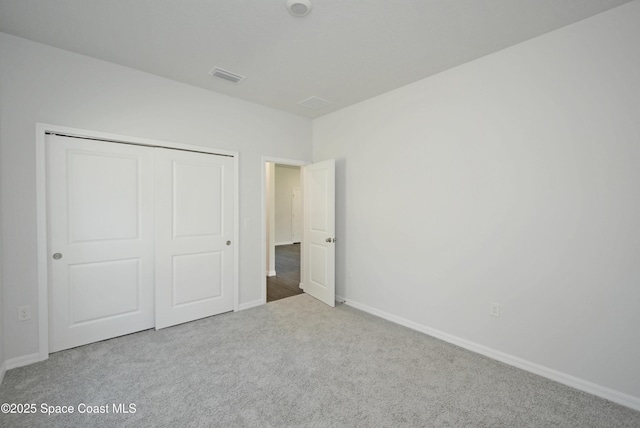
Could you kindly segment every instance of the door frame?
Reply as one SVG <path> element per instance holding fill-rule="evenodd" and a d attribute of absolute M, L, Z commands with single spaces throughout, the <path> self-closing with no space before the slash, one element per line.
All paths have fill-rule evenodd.
<path fill-rule="evenodd" d="M 36 159 L 36 187 L 37 263 L 38 313 L 38 358 L 32 362 L 47 360 L 49 356 L 49 289 L 50 275 L 48 267 L 47 192 L 46 149 L 46 133 L 56 133 L 84 138 L 101 140 L 114 143 L 132 144 L 141 146 L 166 148 L 229 156 L 234 159 L 234 215 L 233 242 L 238 243 L 234 248 L 234 311 L 238 311 L 239 302 L 239 220 L 239 152 L 189 144 L 177 143 L 168 141 L 130 136 L 42 123 L 36 123 L 35 149 Z"/>
<path fill-rule="evenodd" d="M 261 297 L 256 306 L 267 303 L 267 287 L 266 264 L 267 258 L 266 251 L 267 227 L 266 216 L 267 210 L 266 203 L 267 193 L 266 184 L 266 164 L 269 163 L 284 165 L 303 167 L 312 163 L 307 161 L 266 156 L 262 156 L 261 169 L 261 218 L 260 222 L 261 226 L 261 264 L 260 268 L 261 276 Z M 303 269 L 302 262 L 302 251 L 301 254 L 301 270 Z M 301 173 L 301 187 L 303 178 Z M 304 233 L 302 239 L 304 241 Z M 301 243 L 301 251 L 302 249 L 302 241 Z M 302 283 L 302 275 L 301 280 Z"/>
<path fill-rule="evenodd" d="M 292 220 L 292 242 L 295 243 L 297 242 L 293 239 L 294 235 L 294 227 L 293 223 L 294 215 L 295 204 L 293 200 L 294 200 L 294 193 L 297 189 L 299 191 L 300 195 L 303 195 L 303 191 L 302 187 L 295 187 L 293 188 L 292 189 L 292 214 L 291 212 Z M 302 205 L 301 206 L 300 208 L 302 213 L 298 213 L 298 215 L 303 217 L 304 206 Z M 303 230 L 299 232 L 300 239 L 299 243 L 302 243 L 302 240 Z M 303 185 L 302 180 L 302 173 L 301 176 L 300 181 Z M 304 229 L 304 225 L 302 225 L 300 229 Z M 300 203 L 302 204 L 302 201 Z"/>

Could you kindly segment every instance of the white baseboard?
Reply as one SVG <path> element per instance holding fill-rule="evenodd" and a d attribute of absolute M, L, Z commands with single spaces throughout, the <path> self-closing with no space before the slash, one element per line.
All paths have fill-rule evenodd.
<path fill-rule="evenodd" d="M 6 368 L 6 363 L 4 360 L 0 366 L 0 384 L 1 386 L 5 374 L 7 369 Z"/>
<path fill-rule="evenodd" d="M 248 309 L 259 306 L 265 304 L 265 302 L 263 299 L 259 299 L 250 302 L 239 304 L 238 309 L 238 311 L 240 311 Z"/>
<path fill-rule="evenodd" d="M 636 410 L 640 410 L 640 397 L 632 396 L 594 383 L 523 359 L 449 334 L 385 312 L 340 296 L 336 296 L 336 301 L 398 324 L 437 338 L 447 342 L 507 364 L 541 376 L 549 379 Z"/>
<path fill-rule="evenodd" d="M 11 369 L 20 367 L 35 363 L 41 361 L 39 353 L 35 353 L 9 359 L 5 363 L 7 371 Z"/>
<path fill-rule="evenodd" d="M 274 270 L 272 271 L 267 271 L 266 277 L 267 275 L 267 277 L 271 277 L 276 276 L 276 271 Z"/>

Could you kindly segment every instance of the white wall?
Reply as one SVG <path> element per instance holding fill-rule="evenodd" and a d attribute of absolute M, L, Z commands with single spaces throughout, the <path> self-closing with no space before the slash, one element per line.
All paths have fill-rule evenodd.
<path fill-rule="evenodd" d="M 314 161 L 337 158 L 337 293 L 350 301 L 487 348 L 623 393 L 640 403 L 640 174 L 640 1 L 635 2 L 315 120 L 313 133 Z M 502 317 L 489 317 L 489 301 L 501 303 Z"/>
<path fill-rule="evenodd" d="M 262 262 L 261 213 L 262 155 L 309 160 L 311 155 L 311 124 L 310 120 L 126 68 L 0 33 L 0 86 L 2 94 L 0 101 L 2 165 L 2 228 L 5 341 L 5 357 L 10 359 L 36 353 L 38 342 L 36 255 L 35 126 L 37 122 L 230 150 L 240 151 L 240 303 L 244 305 L 261 300 L 264 269 Z M 34 316 L 30 322 L 17 323 L 14 310 L 20 305 L 31 305 Z M 246 218 L 249 227 L 243 228 Z"/>
<path fill-rule="evenodd" d="M 0 227 L 0 383 L 1 383 L 5 373 L 6 368 L 5 363 L 4 340 L 5 336 L 4 329 L 4 322 L 3 317 L 4 313 L 3 302 L 3 288 L 2 259 L 2 244 L 3 240 L 2 235 L 2 227 Z M 0 225 L 2 225 L 2 199 L 0 196 Z M 0 144 L 0 165 L 2 165 L 2 147 Z M 2 116 L 0 111 L 0 131 L 2 127 Z M 2 187 L 2 174 L 0 174 L 0 190 Z M 0 95 L 2 92 L 3 86 L 0 83 Z"/>
<path fill-rule="evenodd" d="M 292 189 L 295 187 L 300 187 L 300 167 L 294 166 L 275 164 L 275 234 L 276 244 L 292 244 Z"/>

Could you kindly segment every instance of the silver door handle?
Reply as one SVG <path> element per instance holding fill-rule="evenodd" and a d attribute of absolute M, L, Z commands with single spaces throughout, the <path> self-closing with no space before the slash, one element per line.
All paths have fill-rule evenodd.
<path fill-rule="evenodd" d="M 54 253 L 52 257 L 54 260 L 58 260 L 62 258 L 62 254 L 60 253 Z"/>
<path fill-rule="evenodd" d="M 329 243 L 333 243 L 331 242 L 335 243 L 336 241 L 336 239 L 334 238 L 326 238 L 325 242 Z"/>
<path fill-rule="evenodd" d="M 231 241 L 229 240 L 227 240 L 226 243 L 227 246 L 230 246 L 231 245 Z"/>

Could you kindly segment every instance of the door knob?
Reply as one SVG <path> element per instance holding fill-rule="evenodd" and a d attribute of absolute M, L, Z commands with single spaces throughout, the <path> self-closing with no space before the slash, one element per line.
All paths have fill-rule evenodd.
<path fill-rule="evenodd" d="M 62 254 L 60 253 L 54 253 L 52 257 L 53 257 L 54 260 L 58 260 L 62 258 Z"/>
<path fill-rule="evenodd" d="M 231 241 L 229 240 L 227 240 L 226 243 L 227 246 L 230 246 L 231 245 Z"/>
<path fill-rule="evenodd" d="M 334 238 L 326 238 L 325 242 L 329 243 L 336 242 L 336 239 Z"/>

